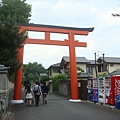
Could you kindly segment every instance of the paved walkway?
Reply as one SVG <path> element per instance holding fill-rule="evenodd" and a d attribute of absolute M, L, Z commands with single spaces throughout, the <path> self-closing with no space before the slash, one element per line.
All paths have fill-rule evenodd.
<path fill-rule="evenodd" d="M 39 105 L 37 108 L 34 104 L 32 107 L 27 107 L 26 103 L 21 104 L 17 105 L 15 105 L 15 119 L 13 120 L 120 120 L 120 111 L 113 110 L 109 108 L 94 104 L 86 101 L 81 101 L 83 102 L 77 103 L 69 102 L 69 99 L 63 96 L 57 95 L 59 94 L 49 93 L 48 96 L 48 103 L 43 105 L 41 100 Z"/>

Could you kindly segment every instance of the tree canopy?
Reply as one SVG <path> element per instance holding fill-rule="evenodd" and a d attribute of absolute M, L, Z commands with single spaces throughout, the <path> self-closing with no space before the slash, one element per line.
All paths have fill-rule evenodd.
<path fill-rule="evenodd" d="M 40 77 L 40 73 L 45 73 L 48 71 L 40 64 L 39 64 L 36 62 L 31 63 L 29 62 L 28 64 L 24 64 L 23 67 L 23 81 L 32 82 L 41 81 L 42 80 L 43 82 L 43 78 L 45 81 L 47 79 L 48 81 L 48 77 Z"/>
<path fill-rule="evenodd" d="M 25 1 L 27 0 L 2 0 L 2 6 L 0 8 L 0 64 L 2 64 L 7 67 L 10 67 L 10 78 L 13 79 L 16 72 L 18 70 L 22 63 L 21 64 L 19 60 L 17 60 L 18 47 L 19 48 L 23 47 L 22 46 L 22 45 L 27 37 L 27 35 L 26 31 L 24 31 L 20 32 L 20 23 L 28 23 L 29 21 L 29 17 L 31 16 L 30 11 L 31 13 L 31 6 L 26 4 Z"/>
<path fill-rule="evenodd" d="M 14 20 L 18 23 L 29 23 L 29 19 L 30 21 L 29 17 L 31 17 L 31 5 L 30 5 L 26 3 L 25 4 L 26 0 L 2 0 L 2 6 L 0 8 L 0 19 L 1 21 L 5 21 L 7 17 L 7 16 L 14 17 Z"/>
<path fill-rule="evenodd" d="M 16 73 L 15 72 L 19 67 L 20 65 L 19 60 L 16 59 L 17 55 L 17 51 L 18 53 L 17 49 L 22 47 L 21 44 L 23 43 L 27 36 L 24 35 L 25 32 L 22 32 L 18 34 L 19 30 L 18 26 L 14 24 L 14 19 L 9 19 L 9 17 L 7 18 L 6 19 L 4 23 L 4 25 L 0 25 L 0 64 L 2 64 L 9 67 L 10 65 L 10 74 Z"/>

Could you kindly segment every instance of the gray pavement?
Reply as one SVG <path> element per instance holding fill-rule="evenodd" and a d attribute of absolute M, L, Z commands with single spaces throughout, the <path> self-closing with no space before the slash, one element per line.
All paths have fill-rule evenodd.
<path fill-rule="evenodd" d="M 41 100 L 40 103 L 38 107 L 37 108 L 34 104 L 32 107 L 27 107 L 27 104 L 25 103 L 17 105 L 15 105 L 15 119 L 13 120 L 120 120 L 120 111 L 101 106 L 93 103 L 91 103 L 87 101 L 83 101 L 79 103 L 77 103 L 69 102 L 69 98 L 57 94 L 51 93 L 49 93 L 48 96 L 48 103 L 44 105 L 43 105 Z"/>

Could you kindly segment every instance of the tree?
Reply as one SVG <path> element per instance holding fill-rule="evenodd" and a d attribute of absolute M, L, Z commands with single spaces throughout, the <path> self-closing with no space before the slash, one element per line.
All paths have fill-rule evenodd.
<path fill-rule="evenodd" d="M 40 79 L 40 83 L 42 84 L 47 81 L 51 79 L 47 76 L 41 76 Z"/>
<path fill-rule="evenodd" d="M 31 10 L 31 6 L 26 4 L 25 1 L 27 0 L 20 1 L 22 0 L 2 0 L 2 6 L 0 8 L 0 64 L 2 64 L 6 66 L 10 66 L 10 78 L 13 79 L 16 72 L 18 70 L 22 63 L 21 64 L 19 60 L 17 60 L 18 47 L 19 48 L 23 47 L 22 46 L 22 45 L 27 37 L 27 35 L 26 31 L 24 31 L 20 32 L 20 23 L 28 23 L 29 21 L 28 17 L 29 17 L 32 15 L 30 14 Z"/>
<path fill-rule="evenodd" d="M 0 64 L 2 64 L 6 66 L 10 66 L 10 75 L 13 76 L 14 76 L 14 75 L 16 71 L 21 65 L 20 61 L 16 59 L 17 57 L 17 53 L 18 53 L 17 49 L 22 47 L 21 45 L 25 40 L 27 36 L 28 35 L 24 35 L 25 33 L 25 31 L 24 31 L 20 33 L 17 32 L 19 32 L 19 28 L 17 24 L 16 25 L 14 20 L 15 19 L 13 19 L 8 16 L 4 22 L 4 25 L 0 25 Z"/>
<path fill-rule="evenodd" d="M 43 80 L 40 78 L 40 73 L 45 73 L 48 71 L 40 64 L 39 64 L 36 62 L 31 63 L 29 62 L 28 64 L 24 64 L 23 67 L 23 75 L 24 81 L 33 82 L 35 82 L 39 80 Z"/>
<path fill-rule="evenodd" d="M 0 8 L 0 19 L 1 21 L 5 21 L 7 17 L 7 16 L 14 17 L 15 21 L 18 23 L 29 23 L 29 19 L 30 21 L 29 17 L 31 17 L 31 13 L 30 15 L 31 9 L 31 5 L 28 5 L 26 2 L 25 4 L 26 0 L 2 0 L 2 6 Z"/>
<path fill-rule="evenodd" d="M 53 85 L 53 90 L 55 91 L 59 91 L 59 84 L 61 80 L 68 80 L 68 77 L 66 75 L 62 74 L 59 74 L 51 77 Z"/>
<path fill-rule="evenodd" d="M 105 73 L 98 74 L 98 78 L 102 77 L 102 78 L 106 76 L 107 74 L 107 72 L 103 72 Z"/>
<path fill-rule="evenodd" d="M 85 71 L 82 69 L 83 68 L 77 67 L 77 75 L 79 75 Z"/>
<path fill-rule="evenodd" d="M 79 67 L 78 67 L 77 68 L 77 75 L 79 75 L 85 71 L 81 68 Z M 67 68 L 65 71 L 65 75 L 68 77 L 70 77 L 70 68 Z"/>

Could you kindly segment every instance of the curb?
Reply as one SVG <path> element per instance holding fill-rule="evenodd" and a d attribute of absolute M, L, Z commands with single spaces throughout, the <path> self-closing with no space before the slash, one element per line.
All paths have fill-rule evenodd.
<path fill-rule="evenodd" d="M 96 103 L 92 101 L 87 100 L 87 102 L 97 105 L 103 107 L 108 108 L 115 111 L 120 112 L 120 109 L 115 108 L 115 106 L 107 105 L 109 104 L 100 103 Z"/>

